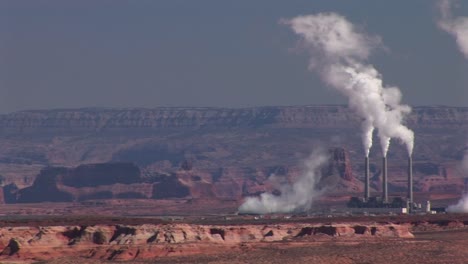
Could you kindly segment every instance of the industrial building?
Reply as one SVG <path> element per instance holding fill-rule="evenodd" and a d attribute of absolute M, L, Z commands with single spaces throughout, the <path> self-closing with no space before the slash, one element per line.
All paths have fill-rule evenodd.
<path fill-rule="evenodd" d="M 364 193 L 363 197 L 351 197 L 347 205 L 350 208 L 361 208 L 357 211 L 376 211 L 376 213 L 394 212 L 407 213 L 421 213 L 419 212 L 431 213 L 430 201 L 427 201 L 424 207 L 419 204 L 415 204 L 413 198 L 413 173 L 412 169 L 413 165 L 411 156 L 408 157 L 407 174 L 407 194 L 406 198 L 400 197 L 395 197 L 389 202 L 388 187 L 387 161 L 387 157 L 383 157 L 382 162 L 382 194 L 380 197 L 376 196 L 372 197 L 370 193 L 370 180 L 369 161 L 369 157 L 365 157 L 364 172 Z"/>

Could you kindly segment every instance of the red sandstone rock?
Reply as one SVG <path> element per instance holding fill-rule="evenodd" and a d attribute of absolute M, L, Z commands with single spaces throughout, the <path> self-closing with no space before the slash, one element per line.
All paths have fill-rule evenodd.
<path fill-rule="evenodd" d="M 326 189 L 329 194 L 362 193 L 363 158 L 359 124 L 360 120 L 345 106 L 303 106 L 299 107 L 268 107 L 237 109 L 213 108 L 102 109 L 78 109 L 26 111 L 0 115 L 0 168 L 5 184 L 15 183 L 19 189 L 32 188 L 8 196 L 13 200 L 32 201 L 40 195 L 53 194 L 50 200 L 61 201 L 99 199 L 138 199 L 160 197 L 152 191 L 160 184 L 150 181 L 162 175 L 175 175 L 179 181 L 171 182 L 181 190 L 188 188 L 188 195 L 197 198 L 240 200 L 244 196 L 273 191 L 267 180 L 271 174 L 278 175 L 291 182 L 302 174 L 301 163 L 316 146 L 338 146 L 332 153 L 333 159 L 326 182 L 333 183 L 333 188 Z M 408 126 L 416 131 L 417 144 L 414 153 L 415 191 L 436 193 L 459 193 L 464 187 L 463 178 L 467 176 L 457 168 L 456 161 L 462 158 L 465 146 L 460 145 L 468 131 L 467 108 L 451 107 L 415 107 L 406 121 Z M 73 168 L 82 164 L 116 162 L 115 161 L 133 162 L 142 170 L 143 182 L 102 182 L 97 186 L 78 186 L 74 184 L 45 184 L 49 188 L 38 190 L 31 186 L 40 170 L 50 165 Z M 406 149 L 398 144 L 392 144 L 389 160 L 389 192 L 401 191 L 406 186 Z M 374 188 L 381 188 L 378 181 L 381 163 L 379 149 L 371 152 L 371 170 Z M 87 177 L 96 178 L 95 174 L 89 173 Z M 94 182 L 85 177 L 84 182 Z M 460 133 L 446 133 L 453 130 Z M 109 175 L 98 175 L 104 178 Z"/>
<path fill-rule="evenodd" d="M 106 260 L 125 260 L 150 259 L 160 256 L 197 254 L 218 248 L 238 246 L 247 243 L 256 243 L 302 239 L 316 236 L 321 238 L 334 237 L 353 237 L 353 238 L 378 236 L 383 237 L 394 237 L 411 238 L 412 236 L 407 225 L 384 224 L 367 226 L 360 225 L 367 232 L 356 232 L 356 225 L 350 224 L 328 225 L 298 224 L 250 225 L 220 225 L 166 224 L 158 225 L 148 224 L 135 226 L 121 225 L 65 226 L 21 227 L 0 227 L 0 243 L 3 247 L 0 259 L 7 260 L 18 258 L 24 260 L 41 259 L 45 260 L 55 258 L 58 254 L 62 257 L 72 256 Z M 368 232 L 369 228 L 374 231 Z"/>

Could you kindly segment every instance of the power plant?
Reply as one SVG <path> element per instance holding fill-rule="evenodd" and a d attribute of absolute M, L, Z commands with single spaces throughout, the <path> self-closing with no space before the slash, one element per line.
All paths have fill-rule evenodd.
<path fill-rule="evenodd" d="M 379 212 L 386 208 L 390 210 L 406 209 L 403 211 L 410 213 L 415 211 L 415 206 L 413 198 L 413 180 L 412 167 L 413 165 L 411 156 L 409 156 L 407 166 L 407 192 L 406 199 L 403 197 L 394 197 L 391 202 L 389 201 L 388 186 L 388 164 L 387 157 L 382 157 L 382 180 L 381 184 L 382 184 L 381 196 L 372 196 L 370 190 L 370 165 L 369 157 L 365 157 L 364 164 L 364 198 L 352 197 L 348 203 L 348 207 L 353 208 L 380 210 Z M 426 209 L 426 211 L 431 209 Z"/>

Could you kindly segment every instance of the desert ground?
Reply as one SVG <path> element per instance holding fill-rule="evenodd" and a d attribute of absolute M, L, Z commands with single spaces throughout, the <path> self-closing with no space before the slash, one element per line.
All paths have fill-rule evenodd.
<path fill-rule="evenodd" d="M 468 245 L 468 214 L 438 214 L 436 215 L 404 215 L 315 217 L 296 215 L 273 215 L 261 217 L 246 215 L 223 217 L 216 215 L 176 217 L 168 218 L 161 217 L 75 216 L 4 216 L 0 218 L 0 263 L 120 263 L 124 261 L 131 263 L 466 263 L 468 253 L 465 249 Z"/>

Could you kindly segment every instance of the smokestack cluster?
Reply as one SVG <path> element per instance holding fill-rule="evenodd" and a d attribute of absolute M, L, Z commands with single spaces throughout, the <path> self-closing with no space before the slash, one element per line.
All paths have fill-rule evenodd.
<path fill-rule="evenodd" d="M 387 157 L 383 157 L 382 162 L 382 200 L 384 203 L 388 203 L 388 170 Z M 407 171 L 408 175 L 407 186 L 407 201 L 411 204 L 413 204 L 413 187 L 412 158 L 410 155 L 408 158 L 408 164 Z M 364 165 L 365 173 L 365 180 L 364 197 L 367 202 L 370 197 L 370 187 L 369 164 L 369 157 L 365 157 L 365 167 Z"/>
<path fill-rule="evenodd" d="M 293 31 L 301 37 L 301 45 L 310 53 L 309 70 L 318 72 L 324 82 L 337 90 L 348 98 L 349 105 L 362 119 L 362 140 L 366 157 L 365 176 L 365 198 L 369 198 L 370 194 L 369 185 L 368 158 L 373 139 L 373 131 L 377 129 L 383 156 L 383 201 L 388 203 L 387 176 L 387 169 L 386 158 L 391 138 L 397 138 L 406 145 L 409 156 L 412 154 L 414 142 L 414 133 L 403 124 L 404 117 L 411 112 L 411 107 L 401 104 L 401 91 L 396 87 L 384 86 L 381 74 L 371 65 L 367 61 L 373 50 L 382 45 L 380 37 L 371 36 L 359 31 L 355 26 L 344 17 L 335 13 L 320 13 L 315 15 L 299 16 L 283 22 L 291 27 Z"/>

